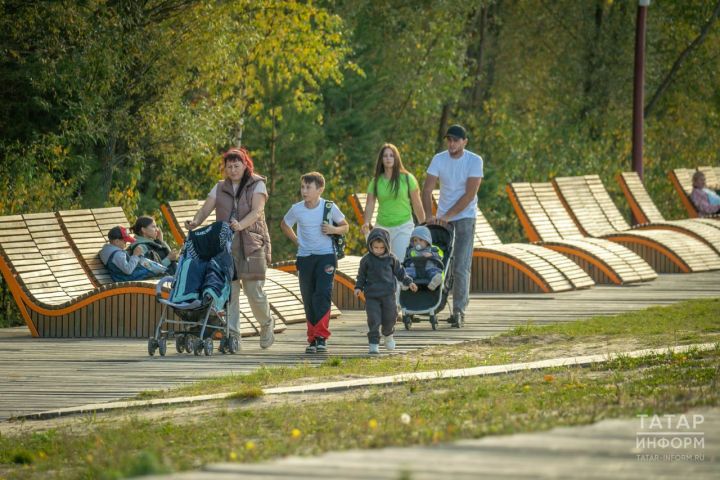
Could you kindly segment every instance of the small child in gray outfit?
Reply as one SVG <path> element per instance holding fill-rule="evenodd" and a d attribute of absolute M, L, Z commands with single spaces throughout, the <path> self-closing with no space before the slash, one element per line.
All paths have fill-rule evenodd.
<path fill-rule="evenodd" d="M 417 291 L 417 287 L 406 273 L 400 261 L 391 253 L 389 248 L 390 240 L 389 232 L 381 228 L 375 228 L 370 231 L 367 241 L 369 253 L 365 254 L 361 260 L 354 292 L 356 297 L 364 291 L 368 328 L 369 354 L 379 354 L 380 330 L 382 326 L 382 334 L 385 338 L 385 348 L 392 351 L 395 347 L 395 341 L 393 336 L 397 315 L 397 311 L 395 295 L 397 280 L 402 281 L 403 285 L 413 291 Z"/>
<path fill-rule="evenodd" d="M 429 280 L 427 285 L 429 290 L 435 290 L 442 282 L 442 271 L 443 263 L 441 252 L 437 247 L 432 245 L 432 238 L 430 230 L 425 226 L 417 226 L 413 231 L 411 235 L 411 244 L 408 248 L 404 262 L 405 266 L 406 272 L 414 281 L 424 278 Z M 424 269 L 417 267 L 413 258 L 423 257 Z"/>

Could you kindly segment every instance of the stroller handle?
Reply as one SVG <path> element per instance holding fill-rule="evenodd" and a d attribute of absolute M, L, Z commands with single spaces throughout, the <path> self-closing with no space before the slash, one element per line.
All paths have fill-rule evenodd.
<path fill-rule="evenodd" d="M 166 276 L 161 279 L 158 282 L 156 286 L 156 298 L 159 300 L 161 297 L 163 286 L 167 283 L 171 283 L 175 280 L 173 276 Z"/>

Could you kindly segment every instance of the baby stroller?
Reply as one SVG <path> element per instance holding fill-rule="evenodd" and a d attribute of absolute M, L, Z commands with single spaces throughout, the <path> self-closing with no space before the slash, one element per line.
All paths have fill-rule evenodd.
<path fill-rule="evenodd" d="M 438 326 L 437 314 L 445 308 L 449 292 L 452 287 L 452 270 L 454 239 L 454 232 L 451 225 L 428 224 L 432 239 L 432 244 L 442 251 L 443 266 L 442 270 L 443 280 L 440 286 L 433 291 L 426 288 L 431 279 L 423 275 L 428 259 L 424 257 L 410 257 L 408 254 L 402 264 L 406 267 L 413 263 L 418 274 L 415 282 L 418 287 L 417 293 L 407 290 L 401 291 L 399 301 L 403 321 L 405 329 L 409 330 L 414 322 L 420 321 L 419 315 L 427 315 L 434 331 Z"/>
<path fill-rule="evenodd" d="M 157 349 L 162 357 L 166 355 L 168 339 L 174 337 L 177 352 L 212 355 L 214 347 L 213 337 L 216 332 L 221 332 L 219 352 L 235 354 L 239 349 L 239 341 L 236 332 L 231 332 L 225 316 L 229 300 L 234 269 L 231 248 L 233 232 L 226 222 L 215 222 L 205 227 L 191 231 L 181 251 L 175 275 L 162 278 L 156 286 L 156 299 L 162 306 L 161 317 L 155 331 L 155 336 L 148 340 L 148 353 L 152 357 Z M 169 283 L 171 288 L 169 299 L 164 299 L 161 294 L 163 287 Z M 168 307 L 173 309 L 177 320 L 168 318 Z M 168 328 L 174 325 L 178 326 L 178 331 Z"/>

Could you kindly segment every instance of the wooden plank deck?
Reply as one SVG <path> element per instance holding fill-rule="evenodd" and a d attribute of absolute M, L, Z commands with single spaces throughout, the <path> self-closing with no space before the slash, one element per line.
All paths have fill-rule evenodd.
<path fill-rule="evenodd" d="M 174 344 L 165 358 L 147 357 L 145 340 L 100 338 L 90 339 L 32 339 L 25 328 L 0 329 L 0 420 L 12 415 L 119 399 L 134 395 L 144 390 L 168 388 L 209 376 L 253 371 L 262 365 L 292 365 L 304 362 L 318 364 L 325 360 L 326 356 L 304 354 L 305 328 L 302 324 L 289 325 L 285 333 L 276 337 L 276 342 L 270 350 L 261 351 L 256 338 L 243 339 L 241 354 L 231 356 L 197 357 L 185 354 L 174 354 Z M 396 337 L 400 353 L 432 345 L 447 344 L 487 337 L 527 323 L 544 324 L 573 320 L 599 314 L 611 314 L 702 297 L 720 297 L 720 271 L 695 274 L 664 274 L 653 282 L 620 287 L 612 286 L 598 286 L 592 289 L 550 294 L 472 294 L 464 329 L 453 329 L 442 321 L 438 331 L 432 331 L 428 322 L 416 323 L 410 331 L 398 328 Z M 330 322 L 334 335 L 329 342 L 330 355 L 347 357 L 367 355 L 365 312 L 346 310 L 340 318 Z"/>

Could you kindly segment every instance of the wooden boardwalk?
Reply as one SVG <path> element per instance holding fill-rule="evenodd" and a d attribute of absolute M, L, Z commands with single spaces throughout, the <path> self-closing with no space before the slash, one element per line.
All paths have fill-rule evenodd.
<path fill-rule="evenodd" d="M 685 416 L 692 421 L 693 415 L 702 415 L 703 423 L 694 430 L 686 430 L 704 439 L 703 447 L 671 448 L 649 448 L 638 443 L 638 432 L 644 432 L 638 418 L 604 420 L 591 425 L 557 428 L 543 432 L 487 437 L 437 445 L 333 452 L 314 457 L 289 457 L 257 464 L 228 463 L 209 465 L 198 471 L 159 476 L 143 477 L 148 480 L 219 480 L 240 478 L 249 480 L 322 479 L 332 478 L 394 480 L 404 478 L 416 480 L 501 478 L 524 479 L 664 479 L 690 478 L 697 479 L 717 479 L 720 472 L 720 408 L 689 411 Z M 666 436 L 669 442 L 683 437 Z"/>
<path fill-rule="evenodd" d="M 146 340 L 132 339 L 32 339 L 25 327 L 0 330 L 0 420 L 14 415 L 126 398 L 145 390 L 168 388 L 213 375 L 250 372 L 262 365 L 292 365 L 304 362 L 321 363 L 327 356 L 304 354 L 305 338 L 304 324 L 295 324 L 277 338 L 275 345 L 268 351 L 260 350 L 257 338 L 242 339 L 242 353 L 232 356 L 199 357 L 171 352 L 164 358 L 146 356 Z M 599 314 L 611 314 L 700 297 L 720 297 L 720 271 L 695 274 L 662 274 L 656 281 L 630 286 L 597 286 L 591 289 L 553 294 L 472 294 L 466 317 L 466 328 L 457 330 L 442 321 L 438 331 L 432 331 L 428 322 L 416 323 L 410 331 L 399 328 L 396 335 L 399 353 L 432 345 L 447 344 L 487 337 L 526 323 L 543 324 L 573 320 Z M 342 316 L 330 322 L 334 334 L 329 343 L 330 355 L 348 357 L 366 355 L 366 329 L 364 311 L 344 311 Z"/>

